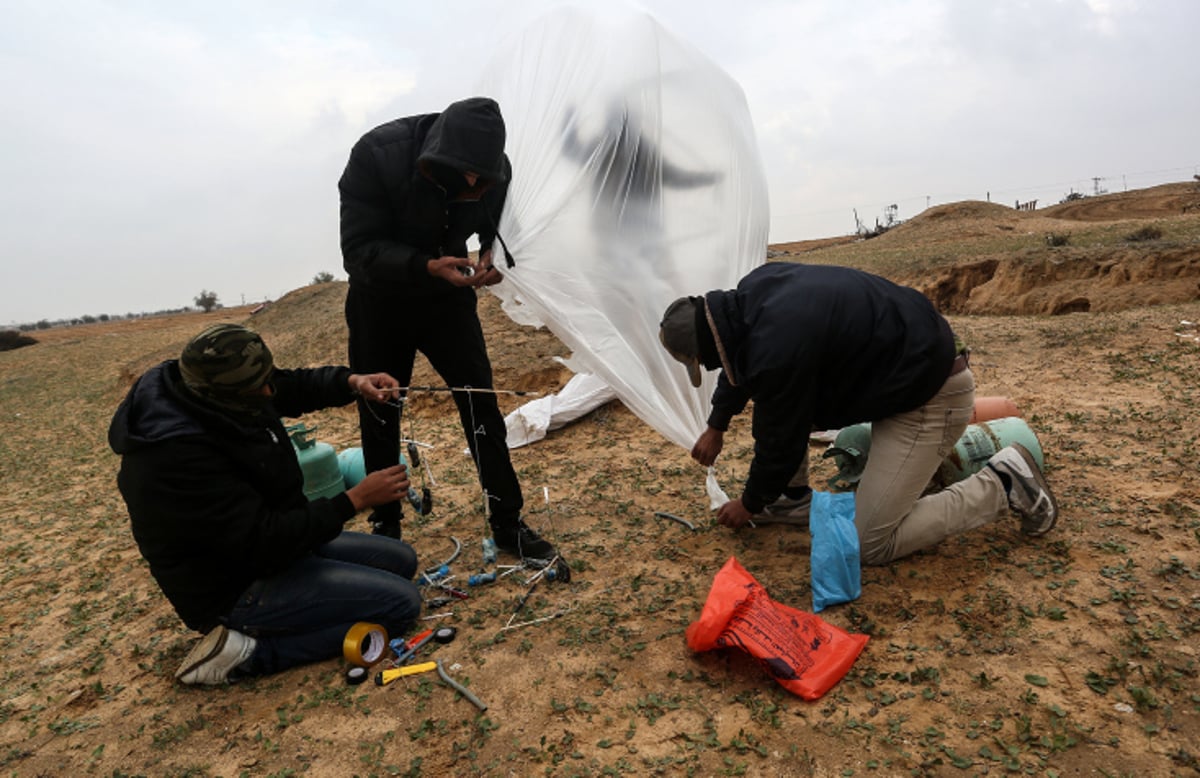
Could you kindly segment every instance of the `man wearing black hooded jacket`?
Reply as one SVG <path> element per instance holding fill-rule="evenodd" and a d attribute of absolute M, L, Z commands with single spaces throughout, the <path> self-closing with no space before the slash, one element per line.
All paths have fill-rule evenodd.
<path fill-rule="evenodd" d="M 153 577 L 186 626 L 206 634 L 187 655 L 175 677 L 184 684 L 217 684 L 242 676 L 270 674 L 301 664 L 341 656 L 345 633 L 358 621 L 377 623 L 397 635 L 419 616 L 422 596 L 412 580 L 418 567 L 414 549 L 398 540 L 341 530 L 361 510 L 390 500 L 410 487 L 404 466 L 377 471 L 337 496 L 306 499 L 301 466 L 280 418 L 348 404 L 358 396 L 378 403 L 388 399 L 397 381 L 383 374 L 361 375 L 339 366 L 289 370 L 276 369 L 270 351 L 257 333 L 235 324 L 217 324 L 190 340 L 179 358 L 156 365 L 137 380 L 115 413 L 109 428 L 109 445 L 122 458 L 117 484 L 128 509 L 133 535 Z"/>
<path fill-rule="evenodd" d="M 385 372 L 397 378 L 403 388 L 410 383 L 416 351 L 423 354 L 453 392 L 466 438 L 488 501 L 492 534 L 499 548 L 526 559 L 550 560 L 556 549 L 522 521 L 523 495 L 509 456 L 504 420 L 493 393 L 461 389 L 492 390 L 492 371 L 477 310 L 476 289 L 502 281 L 502 274 L 492 265 L 492 248 L 512 171 L 504 151 L 506 128 L 496 101 L 477 96 L 453 103 L 442 112 L 399 118 L 368 131 L 354 146 L 339 184 L 341 245 L 350 284 L 345 307 L 351 368 L 360 372 Z M 358 404 L 365 469 L 370 473 L 399 462 L 399 409 L 391 405 L 381 408 Z M 376 533 L 399 537 L 403 506 L 399 500 L 376 507 L 371 520 Z M 480 247 L 477 263 L 468 258 L 467 240 L 478 235 Z"/>
<path fill-rule="evenodd" d="M 870 455 L 855 494 L 855 522 L 863 564 L 884 564 L 1015 511 L 1025 534 L 1039 537 L 1055 526 L 1057 503 L 1031 453 L 1016 443 L 994 454 L 984 469 L 936 494 L 922 495 L 931 477 L 965 430 L 974 405 L 975 384 L 965 351 L 947 322 L 921 292 L 853 268 L 778 262 L 752 269 L 733 290 L 711 290 L 702 297 L 683 297 L 670 304 L 660 325 L 660 340 L 673 357 L 686 365 L 692 386 L 701 386 L 701 368 L 720 369 L 707 427 L 692 449 L 692 457 L 707 467 L 719 456 L 730 420 L 753 402 L 754 455 L 742 494 L 719 508 L 718 522 L 734 529 L 758 520 L 776 521 L 781 513 L 806 524 L 811 493 L 808 487 L 809 432 L 872 421 Z"/>

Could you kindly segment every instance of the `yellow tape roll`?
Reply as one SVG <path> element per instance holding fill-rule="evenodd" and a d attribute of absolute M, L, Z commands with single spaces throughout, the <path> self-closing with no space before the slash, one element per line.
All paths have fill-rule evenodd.
<path fill-rule="evenodd" d="M 388 644 L 387 632 L 382 626 L 371 623 L 360 622 L 353 625 L 346 634 L 343 643 L 343 654 L 346 660 L 352 664 L 362 667 L 369 667 L 381 659 Z"/>

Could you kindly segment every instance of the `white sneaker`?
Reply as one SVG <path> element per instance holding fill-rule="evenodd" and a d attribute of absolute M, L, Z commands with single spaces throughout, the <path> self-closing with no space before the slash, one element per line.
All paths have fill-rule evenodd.
<path fill-rule="evenodd" d="M 759 524 L 783 524 L 802 527 L 808 527 L 812 495 L 811 490 L 804 497 L 796 499 L 781 496 L 771 503 L 764 507 L 762 512 L 753 516 L 754 521 Z"/>
<path fill-rule="evenodd" d="M 228 679 L 229 673 L 247 660 L 255 649 L 257 643 L 255 639 L 221 625 L 215 628 L 200 639 L 185 658 L 175 675 L 178 681 L 187 685 L 215 685 L 225 683 Z"/>
<path fill-rule="evenodd" d="M 1056 501 L 1033 456 L 1022 444 L 1015 443 L 1000 450 L 989 459 L 988 466 L 1010 478 L 1011 484 L 1007 495 L 1010 507 L 1021 516 L 1022 532 L 1030 536 L 1041 536 L 1048 532 L 1056 523 L 1058 511 Z"/>

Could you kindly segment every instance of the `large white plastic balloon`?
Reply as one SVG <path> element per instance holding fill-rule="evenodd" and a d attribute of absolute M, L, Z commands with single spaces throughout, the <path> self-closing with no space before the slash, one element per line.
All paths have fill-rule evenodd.
<path fill-rule="evenodd" d="M 498 100 L 508 128 L 507 152 L 515 170 L 499 229 L 517 263 L 495 290 L 509 315 L 519 322 L 544 324 L 573 351 L 572 368 L 601 377 L 633 413 L 670 440 L 689 449 L 704 428 L 716 373 L 707 373 L 701 389 L 691 387 L 684 368 L 659 343 L 658 332 L 662 311 L 677 297 L 734 287 L 742 276 L 765 260 L 769 221 L 767 191 L 753 127 L 741 87 L 696 49 L 673 35 L 648 14 L 626 9 L 596 13 L 569 7 L 551 13 L 499 47 L 480 92 Z"/>

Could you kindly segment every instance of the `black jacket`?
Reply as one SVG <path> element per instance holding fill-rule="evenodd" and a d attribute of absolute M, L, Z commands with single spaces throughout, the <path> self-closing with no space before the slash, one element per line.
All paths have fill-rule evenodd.
<path fill-rule="evenodd" d="M 709 292 L 705 298 L 706 315 L 714 336 L 720 373 L 708 425 L 721 430 L 754 399 L 752 430 L 756 449 L 743 497 L 745 508 L 756 513 L 780 494 L 802 461 L 812 429 L 833 429 L 864 421 L 874 421 L 918 408 L 932 398 L 946 381 L 956 353 L 955 338 L 948 323 L 922 293 L 853 268 L 769 262 L 746 275 L 735 290 Z"/>
<path fill-rule="evenodd" d="M 498 105 L 489 98 L 471 98 L 454 103 L 441 113 L 400 118 L 372 129 L 355 144 L 338 185 L 341 199 L 341 242 L 344 262 L 351 284 L 379 296 L 396 297 L 474 293 L 472 289 L 457 287 L 427 274 L 426 262 L 441 256 L 467 256 L 467 238 L 478 234 L 482 251 L 491 247 L 507 192 L 512 167 L 504 153 L 505 129 Z M 481 177 L 475 189 L 467 190 L 461 175 L 442 176 L 447 170 L 476 173 Z"/>
<path fill-rule="evenodd" d="M 154 578 L 183 621 L 192 628 L 206 633 L 231 610 L 240 594 L 255 580 L 273 574 L 337 536 L 355 511 L 346 493 L 309 502 L 303 492 L 303 473 L 279 415 L 292 416 L 353 401 L 346 367 L 274 371 L 272 379 L 277 393 L 259 421 L 238 420 L 198 401 L 183 388 L 177 361 L 171 360 L 152 368 L 136 382 L 113 416 L 109 431 L 109 444 L 122 458 L 117 484 L 129 510 L 133 534 Z"/>

